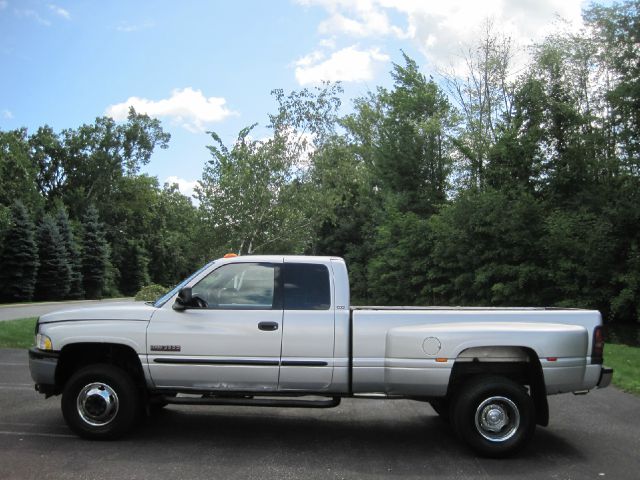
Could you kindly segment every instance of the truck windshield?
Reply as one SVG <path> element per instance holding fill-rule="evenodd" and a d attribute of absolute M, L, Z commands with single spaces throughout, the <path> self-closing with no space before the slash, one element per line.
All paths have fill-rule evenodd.
<path fill-rule="evenodd" d="M 153 304 L 154 307 L 158 308 L 162 306 L 182 288 L 187 284 L 195 277 L 215 263 L 215 261 L 211 261 L 192 274 L 173 288 L 168 292 L 156 300 Z"/>

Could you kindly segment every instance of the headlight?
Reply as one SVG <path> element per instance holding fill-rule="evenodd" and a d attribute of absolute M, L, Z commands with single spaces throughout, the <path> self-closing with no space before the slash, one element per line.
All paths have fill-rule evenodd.
<path fill-rule="evenodd" d="M 52 350 L 53 348 L 51 339 L 47 336 L 43 334 L 39 333 L 36 336 L 36 345 L 38 349 L 45 350 Z"/>

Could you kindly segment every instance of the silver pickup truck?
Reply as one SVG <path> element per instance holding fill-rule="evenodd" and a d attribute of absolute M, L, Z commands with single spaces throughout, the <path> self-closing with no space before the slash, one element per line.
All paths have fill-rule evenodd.
<path fill-rule="evenodd" d="M 567 392 L 582 393 L 609 385 L 613 371 L 603 366 L 603 343 L 600 312 L 574 309 L 518 308 L 362 307 L 350 307 L 347 267 L 341 258 L 301 256 L 226 256 L 205 266 L 154 303 L 127 303 L 67 310 L 41 316 L 36 327 L 36 345 L 29 353 L 31 375 L 38 391 L 48 396 L 62 394 L 61 409 L 68 426 L 81 437 L 96 439 L 117 438 L 131 429 L 138 415 L 169 405 L 238 405 L 323 408 L 337 406 L 342 398 L 403 398 L 430 403 L 435 411 L 450 423 L 458 436 L 479 453 L 490 456 L 507 456 L 525 445 L 538 425 L 547 426 L 549 417 L 547 395 Z"/>

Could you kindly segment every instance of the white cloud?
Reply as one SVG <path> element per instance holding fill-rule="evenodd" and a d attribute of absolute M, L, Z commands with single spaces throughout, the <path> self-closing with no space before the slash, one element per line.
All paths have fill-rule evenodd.
<path fill-rule="evenodd" d="M 392 24 L 386 11 L 378 6 L 377 1 L 369 0 L 298 0 L 299 3 L 306 5 L 315 5 L 324 7 L 330 15 L 327 19 L 321 22 L 318 28 L 319 33 L 327 35 L 340 34 L 346 34 L 357 37 L 380 36 L 392 34 L 401 37 L 405 36 L 405 32 L 400 28 Z"/>
<path fill-rule="evenodd" d="M 165 183 L 172 184 L 177 184 L 180 192 L 184 195 L 191 198 L 194 203 L 198 203 L 194 196 L 195 192 L 194 189 L 199 184 L 197 180 L 190 181 L 176 176 L 170 176 L 165 179 Z"/>
<path fill-rule="evenodd" d="M 40 16 L 35 10 L 28 9 L 24 10 L 16 9 L 14 11 L 15 15 L 22 18 L 26 18 L 31 19 L 40 24 L 44 26 L 51 26 L 51 21 Z"/>
<path fill-rule="evenodd" d="M 205 97 L 201 90 L 195 90 L 189 86 L 183 89 L 175 89 L 169 98 L 156 101 L 138 97 L 130 97 L 126 101 L 106 107 L 105 114 L 117 120 L 125 120 L 131 105 L 139 113 L 145 113 L 153 117 L 169 117 L 184 128 L 192 132 L 197 133 L 205 131 L 209 124 L 220 121 L 236 113 L 226 108 L 226 100 L 221 97 Z"/>
<path fill-rule="evenodd" d="M 486 18 L 492 19 L 500 31 L 511 36 L 516 44 L 524 45 L 543 38 L 553 30 L 555 21 L 558 16 L 575 25 L 580 25 L 583 0 L 489 0 L 472 2 L 468 0 L 297 0 L 299 4 L 323 7 L 329 16 L 318 25 L 319 34 L 327 35 L 378 39 L 383 36 L 411 39 L 427 58 L 438 65 L 451 63 L 451 58 L 458 55 L 464 46 L 473 45 L 478 38 L 480 27 Z M 394 24 L 393 20 L 399 17 L 404 25 Z"/>
<path fill-rule="evenodd" d="M 14 117 L 13 113 L 9 110 L 8 109 L 4 109 L 2 112 L 2 117 L 5 119 L 13 119 Z"/>
<path fill-rule="evenodd" d="M 322 48 L 323 47 L 331 49 L 335 49 L 336 47 L 336 43 L 335 38 L 328 38 L 320 40 L 319 44 Z"/>
<path fill-rule="evenodd" d="M 389 56 L 381 52 L 376 48 L 361 50 L 355 45 L 332 53 L 328 58 L 322 51 L 316 51 L 296 61 L 295 77 L 300 85 L 315 84 L 324 81 L 361 82 L 373 79 L 376 65 L 389 60 Z"/>
<path fill-rule="evenodd" d="M 142 23 L 136 24 L 132 24 L 127 22 L 123 22 L 119 24 L 119 25 L 115 27 L 117 31 L 129 33 L 131 32 L 135 32 L 148 29 L 154 27 L 155 23 L 151 21 L 147 21 Z"/>
<path fill-rule="evenodd" d="M 61 7 L 54 4 L 49 4 L 49 8 L 52 12 L 61 17 L 67 20 L 70 20 L 71 18 L 69 11 Z"/>

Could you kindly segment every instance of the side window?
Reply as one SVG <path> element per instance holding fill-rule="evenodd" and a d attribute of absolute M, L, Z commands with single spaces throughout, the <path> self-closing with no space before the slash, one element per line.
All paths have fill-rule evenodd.
<path fill-rule="evenodd" d="M 312 264 L 305 264 L 283 263 L 284 275 L 284 309 L 291 310 L 325 310 L 330 308 L 331 302 L 329 273 L 326 265 Z"/>
<path fill-rule="evenodd" d="M 272 309 L 274 301 L 275 269 L 274 265 L 253 263 L 238 263 L 223 266 L 215 270 L 192 288 L 192 295 L 204 300 L 209 308 L 224 309 Z"/>

